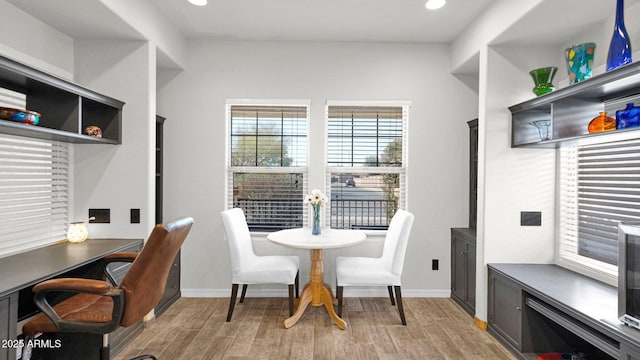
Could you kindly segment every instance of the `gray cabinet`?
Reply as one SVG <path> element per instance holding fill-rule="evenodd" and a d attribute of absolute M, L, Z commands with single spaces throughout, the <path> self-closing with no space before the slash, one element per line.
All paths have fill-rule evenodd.
<path fill-rule="evenodd" d="M 0 341 L 11 341 L 15 339 L 13 336 L 16 332 L 17 316 L 17 307 L 18 297 L 16 292 L 7 296 L 0 298 Z M 0 348 L 0 360 L 16 359 L 16 347 L 12 344 L 3 342 Z"/>
<path fill-rule="evenodd" d="M 522 288 L 518 286 L 515 282 L 493 271 L 489 267 L 488 308 L 488 331 L 498 335 L 500 339 L 504 340 L 516 350 L 521 352 L 522 346 L 522 326 L 523 318 L 522 314 L 523 302 Z"/>
<path fill-rule="evenodd" d="M 165 311 L 176 301 L 181 297 L 180 281 L 181 265 L 181 256 L 180 251 L 174 260 L 166 282 L 165 291 L 162 298 L 159 302 L 154 311 L 157 318 L 159 316 Z"/>
<path fill-rule="evenodd" d="M 163 150 L 164 124 L 166 119 L 160 116 L 156 116 L 156 173 L 155 216 L 155 220 L 156 224 L 163 223 Z M 154 310 L 156 317 L 160 316 L 167 309 L 178 299 L 181 297 L 180 281 L 181 271 L 181 254 L 179 251 L 168 275 L 164 294 Z"/>
<path fill-rule="evenodd" d="M 465 311 L 474 316 L 475 312 L 476 270 L 476 247 L 477 189 L 478 137 L 478 120 L 476 119 L 467 122 L 470 131 L 469 150 L 469 228 L 451 228 L 451 298 L 459 304 Z"/>
<path fill-rule="evenodd" d="M 475 229 L 469 228 L 451 228 L 451 298 L 455 301 L 472 316 L 475 315 L 475 296 L 476 258 Z"/>
<path fill-rule="evenodd" d="M 475 229 L 477 221 L 477 179 L 478 157 L 478 119 L 468 121 L 470 139 L 469 156 L 469 227 Z"/>
<path fill-rule="evenodd" d="M 638 348 L 634 346 L 623 343 L 621 343 L 620 350 L 621 354 L 620 358 L 623 360 L 640 360 L 640 348 Z"/>
<path fill-rule="evenodd" d="M 532 359 L 541 353 L 551 352 L 572 353 L 583 353 L 585 358 L 602 360 L 615 359 L 640 360 L 640 333 L 636 330 L 620 324 L 617 318 L 617 289 L 569 270 L 550 264 L 488 264 L 488 331 L 519 358 Z"/>

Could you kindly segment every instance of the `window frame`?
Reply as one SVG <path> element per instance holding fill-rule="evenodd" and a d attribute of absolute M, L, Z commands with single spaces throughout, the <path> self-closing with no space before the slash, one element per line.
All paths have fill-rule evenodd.
<path fill-rule="evenodd" d="M 272 99 L 227 99 L 225 105 L 226 130 L 225 143 L 225 201 L 224 208 L 228 209 L 233 207 L 233 173 L 268 173 L 291 174 L 301 173 L 303 177 L 303 195 L 308 193 L 309 173 L 310 132 L 311 106 L 310 100 L 282 99 L 284 100 Z M 262 106 L 267 107 L 271 106 L 276 107 L 297 106 L 306 108 L 306 137 L 307 141 L 306 152 L 306 166 L 231 166 L 231 159 L 232 154 L 231 147 L 231 133 L 232 129 L 231 118 L 231 106 Z M 303 224 L 307 224 L 308 214 L 306 207 L 303 207 Z M 267 234 L 269 231 L 259 230 L 251 230 L 251 233 L 258 234 Z M 304 200 L 301 196 L 300 203 Z"/>
<path fill-rule="evenodd" d="M 563 151 L 575 151 L 574 155 L 577 159 L 577 147 L 584 146 L 602 144 L 630 140 L 639 140 L 638 134 L 633 132 L 615 132 L 607 134 L 601 134 L 598 136 L 579 139 L 573 142 L 563 143 L 557 151 L 557 176 L 556 217 L 557 221 L 556 230 L 557 235 L 555 257 L 555 264 L 586 275 L 595 279 L 617 287 L 618 277 L 618 266 L 610 264 L 581 255 L 577 253 L 577 245 L 567 245 L 566 237 L 573 237 L 577 236 L 577 219 L 568 220 L 563 219 L 566 211 L 563 207 L 564 198 L 563 197 L 563 174 L 566 170 L 564 168 Z M 576 165 L 576 174 L 572 175 L 575 179 L 576 194 L 578 185 L 577 174 L 577 162 Z M 575 247 L 576 252 L 570 252 L 565 249 L 568 247 Z M 568 210 L 575 212 L 577 217 L 577 203 L 568 206 L 575 206 L 575 210 Z M 575 226 L 572 228 L 567 228 L 567 221 L 569 222 L 569 226 Z M 574 147 L 574 149 L 565 149 L 565 147 Z M 578 241 L 567 240 L 569 243 Z M 575 222 L 575 225 L 571 225 L 570 222 Z"/>
<path fill-rule="evenodd" d="M 409 148 L 408 133 L 410 117 L 411 102 L 406 100 L 398 100 L 380 101 L 376 100 L 370 101 L 365 100 L 359 101 L 328 100 L 325 104 L 325 125 L 324 123 L 325 135 L 324 139 L 325 147 L 324 157 L 325 192 L 330 199 L 332 198 L 331 183 L 332 174 L 358 174 L 377 173 L 382 174 L 391 173 L 395 173 L 399 174 L 400 188 L 400 195 L 398 201 L 398 209 L 408 209 L 408 191 L 409 187 L 408 180 Z M 329 106 L 368 107 L 402 107 L 402 166 L 357 167 L 351 166 L 329 166 Z M 366 232 L 373 234 L 386 234 L 387 229 L 376 230 L 367 228 Z M 330 226 L 330 216 L 322 216 L 323 226 Z M 326 212 L 327 214 L 331 214 L 331 201 L 329 201 Z"/>

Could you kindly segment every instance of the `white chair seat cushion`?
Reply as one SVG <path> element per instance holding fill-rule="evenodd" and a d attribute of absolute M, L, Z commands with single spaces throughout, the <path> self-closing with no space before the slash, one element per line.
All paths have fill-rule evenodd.
<path fill-rule="evenodd" d="M 360 257 L 336 257 L 337 286 L 378 286 L 401 285 L 401 278 L 400 274 L 393 274 L 391 270 L 387 268 L 383 262 L 382 258 Z"/>
<path fill-rule="evenodd" d="M 232 283 L 243 284 L 261 284 L 270 283 L 293 284 L 299 268 L 299 258 L 296 256 L 259 256 L 251 258 L 251 263 L 244 266 L 242 271 L 233 274 L 232 279 Z"/>

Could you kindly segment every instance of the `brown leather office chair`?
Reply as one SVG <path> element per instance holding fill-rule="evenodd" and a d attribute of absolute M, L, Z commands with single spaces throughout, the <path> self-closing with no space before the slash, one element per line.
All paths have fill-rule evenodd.
<path fill-rule="evenodd" d="M 33 336 L 39 333 L 78 333 L 99 334 L 103 336 L 102 347 L 100 351 L 101 359 L 109 359 L 109 347 L 108 334 L 121 326 L 129 326 L 139 321 L 156 306 L 163 295 L 168 274 L 172 263 L 189 232 L 194 220 L 188 217 L 169 222 L 166 226 L 161 224 L 156 225 L 140 253 L 130 252 L 113 253 L 104 258 L 105 274 L 112 282 L 91 279 L 63 278 L 47 280 L 34 286 L 35 300 L 37 306 L 42 312 L 23 326 L 23 333 L 27 336 Z M 132 262 L 131 267 L 118 286 L 107 270 L 108 264 L 115 262 Z M 48 292 L 62 292 L 77 293 L 71 297 L 54 306 L 49 305 L 46 296 Z M 142 355 L 134 359 L 157 359 L 151 355 Z"/>

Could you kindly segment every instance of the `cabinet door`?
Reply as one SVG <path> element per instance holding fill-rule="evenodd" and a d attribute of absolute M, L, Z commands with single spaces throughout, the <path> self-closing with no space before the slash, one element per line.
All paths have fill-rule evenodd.
<path fill-rule="evenodd" d="M 474 243 L 467 242 L 466 270 L 467 283 L 467 287 L 466 292 L 467 296 L 466 300 L 470 307 L 475 310 L 476 299 L 475 295 L 476 287 L 476 248 Z"/>
<path fill-rule="evenodd" d="M 16 340 L 17 308 L 17 292 L 6 297 L 0 298 L 0 340 L 6 341 L 9 340 Z M 12 344 L 8 343 L 4 346 L 0 347 L 0 360 L 16 359 L 16 347 Z"/>
<path fill-rule="evenodd" d="M 628 345 L 625 343 L 621 343 L 620 348 L 621 355 L 620 358 L 624 360 L 640 360 L 640 349 L 634 346 Z"/>
<path fill-rule="evenodd" d="M 522 289 L 513 282 L 506 278 L 490 270 L 489 274 L 488 325 L 493 330 L 501 337 L 512 345 L 519 351 L 521 350 L 522 330 Z"/>
<path fill-rule="evenodd" d="M 467 259 L 466 252 L 466 240 L 454 235 L 452 238 L 452 278 L 452 291 L 454 295 L 462 301 L 466 301 L 467 297 L 466 266 Z"/>

